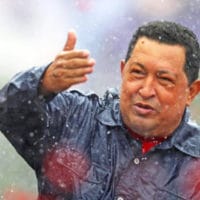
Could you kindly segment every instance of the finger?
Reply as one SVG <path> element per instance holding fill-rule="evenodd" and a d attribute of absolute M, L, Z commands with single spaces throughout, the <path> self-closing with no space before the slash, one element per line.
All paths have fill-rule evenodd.
<path fill-rule="evenodd" d="M 87 81 L 87 77 L 85 76 L 79 76 L 81 77 L 77 77 L 62 79 L 58 79 L 58 81 L 56 81 L 54 85 L 51 85 L 52 87 L 50 91 L 55 92 L 57 93 L 67 89 L 73 85 L 80 83 L 86 82 Z M 57 77 L 55 77 L 53 78 L 57 79 Z"/>
<path fill-rule="evenodd" d="M 64 68 L 67 69 L 65 68 L 71 69 L 78 68 L 87 67 L 94 66 L 95 64 L 95 60 L 93 58 L 87 59 L 82 59 L 76 58 L 78 59 L 74 59 L 68 60 Z"/>
<path fill-rule="evenodd" d="M 79 58 L 85 58 L 89 57 L 90 53 L 88 50 L 74 50 L 70 51 L 63 51 L 58 54 L 55 59 L 64 59 L 68 60 L 66 59 Z"/>
<path fill-rule="evenodd" d="M 80 77 L 93 72 L 93 67 L 85 67 L 85 68 L 71 69 L 64 69 L 56 70 L 52 72 L 52 76 L 57 79 L 58 77 L 59 79 L 62 78 L 60 79 L 71 78 Z"/>
<path fill-rule="evenodd" d="M 80 68 L 73 70 L 67 70 L 69 69 L 65 70 L 64 74 L 65 72 L 64 78 L 72 78 L 84 76 L 87 74 L 89 74 L 93 72 L 93 67 L 88 67 L 84 68 Z"/>
<path fill-rule="evenodd" d="M 87 81 L 87 77 L 85 76 L 79 76 L 81 77 L 77 77 L 65 79 L 67 84 L 71 85 L 70 86 L 80 83 L 86 82 Z"/>
<path fill-rule="evenodd" d="M 78 68 L 89 67 L 96 65 L 95 64 L 95 60 L 93 58 L 87 59 L 89 58 L 84 59 L 86 58 L 77 58 L 75 59 L 66 60 L 62 59 L 64 60 L 59 60 L 55 62 L 56 68 L 72 69 L 71 70 Z"/>
<path fill-rule="evenodd" d="M 66 42 L 63 49 L 65 51 L 73 50 L 75 47 L 76 42 L 77 38 L 75 30 L 71 29 L 68 33 L 67 41 Z"/>

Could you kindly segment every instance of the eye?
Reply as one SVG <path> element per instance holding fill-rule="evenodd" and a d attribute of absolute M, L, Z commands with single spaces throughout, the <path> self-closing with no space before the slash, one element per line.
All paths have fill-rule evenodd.
<path fill-rule="evenodd" d="M 130 72 L 140 74 L 142 73 L 142 71 L 138 69 L 134 69 Z"/>
<path fill-rule="evenodd" d="M 146 74 L 145 73 L 143 70 L 139 69 L 132 69 L 131 68 L 130 73 L 137 77 L 142 77 Z"/>
<path fill-rule="evenodd" d="M 170 77 L 166 77 L 164 76 L 162 77 L 163 76 L 159 77 L 159 79 L 161 83 L 161 84 L 169 86 L 173 86 L 175 84 L 175 80 Z"/>
<path fill-rule="evenodd" d="M 159 79 L 163 79 L 161 80 L 172 82 L 172 80 L 170 78 L 166 77 L 162 77 Z"/>

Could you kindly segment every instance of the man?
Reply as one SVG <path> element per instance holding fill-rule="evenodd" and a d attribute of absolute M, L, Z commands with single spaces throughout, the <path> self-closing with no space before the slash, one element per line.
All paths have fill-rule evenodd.
<path fill-rule="evenodd" d="M 182 199 L 200 199 L 200 127 L 190 122 L 188 107 L 200 90 L 200 81 L 197 80 L 200 62 L 200 50 L 197 38 L 191 31 L 181 25 L 170 22 L 152 22 L 140 27 L 132 37 L 126 59 L 121 62 L 121 69 L 122 83 L 120 93 L 113 89 L 107 91 L 103 99 L 94 94 L 83 94 L 77 91 L 65 91 L 73 85 L 87 81 L 87 75 L 91 73 L 95 64 L 94 59 L 90 58 L 88 50 L 75 50 L 76 36 L 73 31 L 69 32 L 67 41 L 62 51 L 48 67 L 34 68 L 17 75 L 0 91 L 0 129 L 23 157 L 35 171 L 38 181 L 39 199 L 57 200 L 76 199 L 110 200 L 115 199 L 121 200 Z"/>

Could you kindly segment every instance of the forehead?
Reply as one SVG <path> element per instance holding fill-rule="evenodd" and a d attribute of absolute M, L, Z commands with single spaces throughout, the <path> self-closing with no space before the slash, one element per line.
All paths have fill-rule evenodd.
<path fill-rule="evenodd" d="M 153 64 L 162 66 L 170 66 L 174 68 L 179 68 L 183 69 L 183 68 L 185 64 L 185 57 L 186 51 L 184 47 L 180 45 L 174 45 L 158 42 L 160 41 L 153 40 L 146 37 L 140 37 L 136 43 L 131 55 L 130 60 L 141 61 L 151 61 L 152 63 Z"/>

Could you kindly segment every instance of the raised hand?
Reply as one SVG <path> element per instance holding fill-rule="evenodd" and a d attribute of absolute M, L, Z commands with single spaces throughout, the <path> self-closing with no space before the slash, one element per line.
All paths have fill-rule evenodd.
<path fill-rule="evenodd" d="M 57 93 L 64 90 L 68 89 L 70 86 L 87 81 L 87 76 L 85 75 L 92 73 L 93 71 L 93 66 L 95 65 L 95 61 L 92 57 L 91 59 L 88 50 L 76 50 L 75 48 L 77 37 L 75 31 L 72 30 L 68 32 L 68 37 L 65 45 L 64 46 L 63 51 L 59 53 L 56 57 L 54 61 L 48 68 L 45 73 L 43 77 L 41 87 L 39 91 L 45 95 L 51 93 Z"/>

